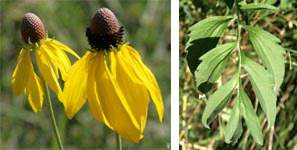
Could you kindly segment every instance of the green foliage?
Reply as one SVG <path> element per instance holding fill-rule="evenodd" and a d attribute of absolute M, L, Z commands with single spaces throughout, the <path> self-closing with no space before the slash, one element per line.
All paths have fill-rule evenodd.
<path fill-rule="evenodd" d="M 228 5 L 229 9 L 233 9 L 232 8 L 234 4 L 234 0 L 225 0 L 226 4 Z"/>
<path fill-rule="evenodd" d="M 269 128 L 273 125 L 275 121 L 276 111 L 276 95 L 273 90 L 273 81 L 271 75 L 271 74 L 260 65 L 243 55 L 242 56 L 242 61 L 243 67 L 248 73 L 250 77 L 251 83 L 254 91 L 258 99 L 263 110 L 266 114 L 268 119 L 268 128 Z"/>
<path fill-rule="evenodd" d="M 273 4 L 277 2 L 277 0 L 266 0 L 265 4 L 266 3 L 269 4 Z"/>
<path fill-rule="evenodd" d="M 195 74 L 196 85 L 200 91 L 205 92 L 210 90 L 201 85 L 211 83 L 212 86 L 218 80 L 230 58 L 235 47 L 236 47 L 237 57 L 238 62 L 235 75 L 233 75 L 232 79 L 224 84 L 211 95 L 207 103 L 202 116 L 202 122 L 205 127 L 209 129 L 209 124 L 214 120 L 218 113 L 222 111 L 227 105 L 232 96 L 235 89 L 237 89 L 237 94 L 225 132 L 225 142 L 233 145 L 237 143 L 243 131 L 242 126 L 242 116 L 256 143 L 263 145 L 263 137 L 261 133 L 260 123 L 256 114 L 253 109 L 252 105 L 249 98 L 244 91 L 241 82 L 241 76 L 244 72 L 242 68 L 247 72 L 254 92 L 268 120 L 268 129 L 274 125 L 276 116 L 276 104 L 278 91 L 283 81 L 285 66 L 284 49 L 279 45 L 280 40 L 271 34 L 267 32 L 248 25 L 241 24 L 241 15 L 242 11 L 272 10 L 277 10 L 277 8 L 271 5 L 262 3 L 254 3 L 246 4 L 245 1 L 236 1 L 236 23 L 237 35 L 236 42 L 226 44 L 213 48 L 217 44 L 220 37 L 227 27 L 228 23 L 235 17 L 229 16 L 217 16 L 202 20 L 189 28 L 191 32 L 189 36 L 190 38 L 186 46 L 188 66 L 193 74 L 193 69 L 196 69 Z M 263 67 L 246 56 L 241 49 L 242 34 L 242 26 L 248 31 L 250 40 L 256 52 L 266 68 Z M 215 37 L 217 38 L 212 41 L 208 39 Z M 231 1 L 226 1 L 228 5 Z"/>
<path fill-rule="evenodd" d="M 197 68 L 197 67 L 201 62 L 202 61 L 198 59 L 210 50 L 215 47 L 220 38 L 220 37 L 226 28 L 229 23 L 234 17 L 230 16 L 215 16 L 217 17 L 212 17 L 204 20 L 190 27 L 190 38 L 187 43 L 185 48 L 188 53 L 187 55 L 187 59 L 189 67 L 192 73 L 194 74 Z"/>
<path fill-rule="evenodd" d="M 236 47 L 236 43 L 227 43 L 229 44 L 222 45 L 212 49 L 210 51 L 199 58 L 202 62 L 198 67 L 196 71 L 195 72 L 196 82 L 198 87 L 201 83 L 208 82 L 215 83 L 218 79 L 223 71 L 227 63 L 230 56 L 232 50 Z"/>
<path fill-rule="evenodd" d="M 274 11 L 278 10 L 278 8 L 268 4 L 260 3 L 249 3 L 251 4 L 246 4 L 241 6 L 240 9 L 244 11 L 250 11 L 263 10 L 267 10 Z"/>
<path fill-rule="evenodd" d="M 191 31 L 190 35 L 190 39 L 188 41 L 186 45 L 186 51 L 188 52 L 187 59 L 191 72 L 194 73 L 197 67 L 201 62 L 200 60 L 199 62 L 199 57 L 206 53 L 210 50 L 215 47 L 220 37 L 224 31 L 227 27 L 228 24 L 233 17 L 227 16 L 215 16 L 217 17 L 212 17 L 204 20 L 192 26 L 191 26 L 189 30 Z"/>
<path fill-rule="evenodd" d="M 261 145 L 263 144 L 263 138 L 261 130 L 260 123 L 256 114 L 254 111 L 253 106 L 249 98 L 246 94 L 241 84 L 241 82 L 239 85 L 238 94 L 235 100 L 234 106 L 233 106 L 230 118 L 227 124 L 227 126 L 225 132 L 225 142 L 228 143 L 232 142 L 232 145 L 236 144 L 242 133 L 242 117 L 243 117 L 250 132 L 256 142 Z"/>
<path fill-rule="evenodd" d="M 232 141 L 232 145 L 236 144 L 241 135 L 243 131 L 242 126 L 242 118 L 240 114 L 240 101 L 241 100 L 237 99 L 233 107 L 230 118 L 227 124 L 225 132 L 225 142 L 227 143 L 231 143 Z"/>
<path fill-rule="evenodd" d="M 238 79 L 239 75 L 237 72 L 232 78 L 231 80 L 226 83 L 215 92 L 208 101 L 202 117 L 202 122 L 206 128 L 209 128 L 209 125 L 210 123 L 217 115 L 228 103 L 232 95 L 234 90 L 238 84 Z"/>
<path fill-rule="evenodd" d="M 253 45 L 254 49 L 262 61 L 265 66 L 266 66 L 268 70 L 273 76 L 274 90 L 277 91 L 281 85 L 283 81 L 285 71 L 285 67 L 284 65 L 285 61 L 284 56 L 285 52 L 283 48 L 279 45 L 280 41 L 278 38 L 266 31 L 258 29 L 254 27 L 248 26 L 243 27 L 248 30 L 250 39 Z"/>
<path fill-rule="evenodd" d="M 241 71 L 239 84 L 234 90 L 228 104 L 217 115 L 209 125 L 212 130 L 207 130 L 202 123 L 201 119 L 204 112 L 211 99 L 218 90 L 228 83 L 238 69 L 240 60 L 239 59 L 237 48 L 231 53 L 226 66 L 219 79 L 213 85 L 208 93 L 202 93 L 204 89 L 198 88 L 195 80 L 197 80 L 197 75 L 192 74 L 187 63 L 185 50 L 186 44 L 189 38 L 189 27 L 206 18 L 210 18 L 213 16 L 224 16 L 236 13 L 236 5 L 233 5 L 233 9 L 229 10 L 226 0 L 220 1 L 198 0 L 180 0 L 180 66 L 180 129 L 180 148 L 195 149 L 251 149 L 256 150 L 272 148 L 273 149 L 293 149 L 297 143 L 297 137 L 296 133 L 297 129 L 297 108 L 297 44 L 297 26 L 296 22 L 297 18 L 297 10 L 295 9 L 297 5 L 297 1 L 285 0 L 256 0 L 247 2 L 272 4 L 280 10 L 278 11 L 264 11 L 260 10 L 254 11 L 240 11 L 239 19 L 241 20 L 241 39 L 240 43 L 241 53 L 261 66 L 271 77 L 273 87 L 275 86 L 274 75 L 268 68 L 258 53 L 251 39 L 251 34 L 246 28 L 247 25 L 251 26 L 256 29 L 269 33 L 277 37 L 281 43 L 274 40 L 273 45 L 283 46 L 286 51 L 285 70 L 283 81 L 278 90 L 273 91 L 277 96 L 276 118 L 273 129 L 267 130 L 267 117 L 254 91 L 250 76 L 241 63 Z M 218 47 L 222 44 L 233 42 L 237 39 L 237 30 L 238 26 L 237 21 L 230 21 L 228 28 L 220 37 L 219 45 L 213 47 Z M 230 123 L 232 110 L 238 107 L 236 103 L 240 101 L 240 105 L 239 109 L 243 132 L 239 135 L 240 123 L 232 124 L 233 131 L 226 128 Z M 240 137 L 235 145 L 225 143 L 227 137 L 226 132 L 230 132 L 230 143 L 234 144 L 236 137 Z M 242 0 L 238 3 L 244 5 L 246 1 Z M 260 38 L 266 40 L 271 41 L 271 38 Z M 273 47 L 275 50 L 279 47 Z M 266 47 L 265 50 L 270 51 Z"/>
<path fill-rule="evenodd" d="M 239 108 L 241 113 L 251 134 L 256 142 L 261 145 L 263 144 L 263 139 L 260 123 L 256 114 L 254 111 L 253 106 L 249 98 L 246 94 L 241 84 L 239 86 L 239 96 L 237 96 L 237 98 L 236 102 L 240 103 L 240 108 Z"/>

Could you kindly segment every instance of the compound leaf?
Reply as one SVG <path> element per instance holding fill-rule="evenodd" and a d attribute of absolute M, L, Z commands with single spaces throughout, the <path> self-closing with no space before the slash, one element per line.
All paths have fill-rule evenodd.
<path fill-rule="evenodd" d="M 205 127 L 208 128 L 210 123 L 216 116 L 228 103 L 230 98 L 231 98 L 233 91 L 235 88 L 238 82 L 238 78 L 239 74 L 238 71 L 232 78 L 231 80 L 227 82 L 223 85 L 212 95 L 208 101 L 202 116 L 202 122 Z"/>
<path fill-rule="evenodd" d="M 193 75 L 197 67 L 201 62 L 199 58 L 210 50 L 215 47 L 220 38 L 220 37 L 226 28 L 229 23 L 234 17 L 232 16 L 217 16 L 209 18 L 208 18 L 201 21 L 197 23 L 190 27 L 190 37 L 186 45 L 187 57 L 187 59 L 188 65 Z"/>
<path fill-rule="evenodd" d="M 276 96 L 273 90 L 273 81 L 270 73 L 267 71 L 260 65 L 243 55 L 242 56 L 242 62 L 244 69 L 248 72 L 253 89 L 259 101 L 261 106 L 267 117 L 268 121 L 268 128 L 269 128 L 274 124 L 276 115 Z"/>
<path fill-rule="evenodd" d="M 273 35 L 266 31 L 258 29 L 254 27 L 248 26 L 243 27 L 249 32 L 249 37 L 256 52 L 259 56 L 263 62 L 263 63 L 267 68 L 269 72 L 273 75 L 274 81 L 274 90 L 276 93 L 283 81 L 285 70 L 285 60 L 284 55 L 285 51 L 278 43 L 281 41 Z"/>
<path fill-rule="evenodd" d="M 202 61 L 195 72 L 196 82 L 198 87 L 201 83 L 207 82 L 214 83 L 220 76 L 225 67 L 226 63 L 227 63 L 230 56 L 232 50 L 236 47 L 236 43 L 234 42 L 235 43 L 230 43 L 219 46 L 215 48 L 214 48 L 199 58 L 199 60 L 201 60 Z"/>
<path fill-rule="evenodd" d="M 269 4 L 259 3 L 249 3 L 251 4 L 246 4 L 241 6 L 240 9 L 244 11 L 249 11 L 264 10 L 269 10 L 274 11 L 278 10 L 278 8 L 273 6 Z"/>

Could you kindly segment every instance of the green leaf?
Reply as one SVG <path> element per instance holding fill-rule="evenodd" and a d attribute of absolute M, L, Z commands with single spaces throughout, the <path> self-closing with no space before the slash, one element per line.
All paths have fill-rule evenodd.
<path fill-rule="evenodd" d="M 268 0 L 264 3 L 269 4 L 273 4 L 277 2 L 277 0 Z"/>
<path fill-rule="evenodd" d="M 226 3 L 230 10 L 232 9 L 234 2 L 234 0 L 225 0 Z"/>
<path fill-rule="evenodd" d="M 202 122 L 205 127 L 208 128 L 210 123 L 216 116 L 228 103 L 230 98 L 231 98 L 233 91 L 236 86 L 238 82 L 239 73 L 237 72 L 232 78 L 232 79 L 223 85 L 212 95 L 208 101 L 205 109 L 202 116 Z"/>
<path fill-rule="evenodd" d="M 259 3 L 251 3 L 249 4 L 243 5 L 239 8 L 242 10 L 245 11 L 249 11 L 264 10 L 269 10 L 274 11 L 278 10 L 278 8 L 273 6 L 269 4 Z"/>
<path fill-rule="evenodd" d="M 206 81 L 211 83 L 215 83 L 220 76 L 226 65 L 230 56 L 232 50 L 236 47 L 236 43 L 234 42 L 235 43 L 230 43 L 219 46 L 215 48 L 214 48 L 199 58 L 199 60 L 203 60 L 202 61 L 195 72 L 196 81 L 197 85 L 198 86 Z"/>
<path fill-rule="evenodd" d="M 240 107 L 241 113 L 252 136 L 256 143 L 260 144 L 261 146 L 263 143 L 263 139 L 262 132 L 258 118 L 253 108 L 253 106 L 249 98 L 246 94 L 241 84 L 240 84 L 239 88 L 239 92 L 238 101 L 240 101 Z"/>
<path fill-rule="evenodd" d="M 230 142 L 231 144 L 231 141 L 233 146 L 237 142 L 240 137 L 242 133 L 242 121 L 240 113 L 240 103 L 241 101 L 237 99 L 235 101 L 234 106 L 233 106 L 230 118 L 227 124 L 227 126 L 225 132 L 225 142 L 229 144 Z"/>
<path fill-rule="evenodd" d="M 246 3 L 247 5 L 246 0 L 237 0 L 239 5 L 242 6 L 242 5 L 246 5 Z"/>
<path fill-rule="evenodd" d="M 273 75 L 274 81 L 274 90 L 277 94 L 277 92 L 282 83 L 284 78 L 285 68 L 285 56 L 284 58 L 285 51 L 278 43 L 281 41 L 273 35 L 268 32 L 249 26 L 244 26 L 245 29 L 249 32 L 249 36 L 253 46 L 256 52 L 259 56 L 263 62 L 263 63 L 267 68 L 269 72 Z"/>
<path fill-rule="evenodd" d="M 258 99 L 262 108 L 266 115 L 268 120 L 268 128 L 269 128 L 274 124 L 276 115 L 276 96 L 273 90 L 273 81 L 270 73 L 267 71 L 260 65 L 243 55 L 242 56 L 242 63 L 244 68 L 248 73 L 250 77 L 250 79 L 254 92 Z"/>
<path fill-rule="evenodd" d="M 232 16 L 216 16 L 214 17 L 208 18 L 201 21 L 190 27 L 190 37 L 187 43 L 185 48 L 188 53 L 187 55 L 187 59 L 188 65 L 193 75 L 197 67 L 201 62 L 199 58 L 210 50 L 215 47 L 220 38 L 220 37 L 226 28 L 229 23 L 234 17 Z"/>
<path fill-rule="evenodd" d="M 280 7 L 283 9 L 291 9 L 293 6 L 293 0 L 280 0 Z"/>

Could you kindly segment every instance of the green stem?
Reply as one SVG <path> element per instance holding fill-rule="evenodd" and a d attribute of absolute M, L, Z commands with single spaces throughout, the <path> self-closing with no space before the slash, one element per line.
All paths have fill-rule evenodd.
<path fill-rule="evenodd" d="M 239 8 L 238 1 L 236 0 L 236 13 L 237 19 L 236 17 L 237 23 L 237 49 L 239 62 L 238 63 L 239 69 L 238 67 L 239 79 L 239 84 L 241 84 L 241 79 L 240 77 L 242 64 L 241 51 L 240 42 L 241 44 L 241 32 L 242 26 L 240 20 L 240 12 Z M 238 90 L 239 93 L 239 88 L 237 88 Z"/>
<path fill-rule="evenodd" d="M 241 50 L 240 46 L 241 38 L 241 32 L 242 26 L 240 20 L 240 12 L 239 8 L 238 1 L 236 1 L 236 5 L 237 7 L 236 11 L 237 19 L 237 25 L 238 23 L 237 28 L 237 48 L 239 60 L 239 69 L 241 69 Z"/>
<path fill-rule="evenodd" d="M 118 150 L 122 150 L 122 143 L 121 136 L 115 132 L 116 136 L 117 148 Z"/>
<path fill-rule="evenodd" d="M 118 133 L 114 132 L 116 134 L 116 138 L 117 148 L 118 150 L 122 150 L 122 142 L 121 137 Z M 112 66 L 111 62 L 110 53 L 108 50 L 106 53 L 106 59 L 108 67 L 110 71 L 111 73 L 112 71 Z"/>
<path fill-rule="evenodd" d="M 59 133 L 55 118 L 55 117 L 52 106 L 49 92 L 48 86 L 45 80 L 43 80 L 43 81 L 45 88 L 45 96 L 47 100 L 48 104 L 48 106 L 51 118 L 52 125 L 54 129 L 55 136 L 60 150 L 63 150 L 63 147 L 61 139 Z"/>

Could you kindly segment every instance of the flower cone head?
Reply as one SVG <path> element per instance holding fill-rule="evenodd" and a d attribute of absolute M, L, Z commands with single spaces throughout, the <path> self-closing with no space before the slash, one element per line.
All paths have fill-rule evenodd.
<path fill-rule="evenodd" d="M 113 34 L 119 32 L 119 25 L 118 21 L 116 17 L 113 13 L 112 11 L 111 11 L 107 8 L 101 8 L 99 9 L 98 9 L 93 17 L 92 22 L 90 27 L 91 33 L 97 33 L 98 35 Z"/>
<path fill-rule="evenodd" d="M 91 28 L 87 28 L 86 34 L 88 38 L 89 44 L 91 45 L 92 49 L 103 50 L 108 50 L 113 47 L 115 47 L 119 44 L 122 43 L 123 31 L 123 27 L 120 27 L 117 19 L 113 12 L 111 11 L 107 8 L 102 8 L 98 9 L 93 17 L 90 27 Z"/>
<path fill-rule="evenodd" d="M 21 33 L 23 40 L 27 43 L 31 42 L 32 43 L 38 42 L 41 39 L 45 39 L 45 37 L 46 37 L 44 24 L 42 22 L 39 17 L 32 13 L 26 13 L 22 20 L 21 27 Z"/>

